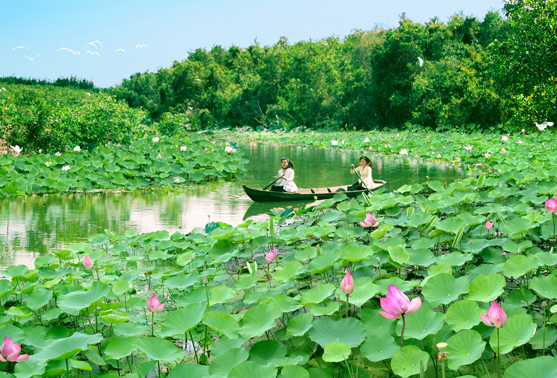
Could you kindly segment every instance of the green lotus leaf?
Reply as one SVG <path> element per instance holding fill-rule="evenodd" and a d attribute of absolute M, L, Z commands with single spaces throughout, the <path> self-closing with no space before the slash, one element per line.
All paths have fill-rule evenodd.
<path fill-rule="evenodd" d="M 324 306 L 316 305 L 311 308 L 310 313 L 314 316 L 324 316 L 331 315 L 337 311 L 338 311 L 340 307 L 340 303 L 336 301 L 330 301 Z"/>
<path fill-rule="evenodd" d="M 391 367 L 394 373 L 404 378 L 406 378 L 412 375 L 420 374 L 420 366 L 422 365 L 425 372 L 428 365 L 429 357 L 428 353 L 423 351 L 418 347 L 414 345 L 408 345 L 396 351 L 391 360 Z"/>
<path fill-rule="evenodd" d="M 280 317 L 283 313 L 279 306 L 273 302 L 269 302 L 251 308 L 245 312 L 242 321 L 242 326 L 239 332 L 243 337 L 248 338 L 259 336 L 268 330 L 276 326 L 276 319 Z"/>
<path fill-rule="evenodd" d="M 531 338 L 529 342 L 534 350 L 541 350 L 545 349 L 549 346 L 553 345 L 557 339 L 557 331 L 555 327 L 550 326 L 545 328 L 545 333 L 543 328 L 536 331 L 535 335 Z"/>
<path fill-rule="evenodd" d="M 130 287 L 130 282 L 123 280 L 119 280 L 113 284 L 112 289 L 113 293 L 118 297 L 128 291 Z"/>
<path fill-rule="evenodd" d="M 526 219 L 522 218 L 516 218 L 509 221 L 502 225 L 502 231 L 505 235 L 509 235 L 513 239 L 517 239 L 521 237 L 526 232 L 532 228 L 536 227 L 536 224 Z"/>
<path fill-rule="evenodd" d="M 297 261 L 292 261 L 278 268 L 275 272 L 273 276 L 273 280 L 279 282 L 286 282 L 292 279 L 298 275 L 303 268 L 301 263 Z"/>
<path fill-rule="evenodd" d="M 89 335 L 79 332 L 75 332 L 72 336 L 55 340 L 49 343 L 47 348 L 41 350 L 30 356 L 27 362 L 29 366 L 44 365 L 49 361 L 56 360 L 64 360 L 69 358 L 79 352 L 87 349 L 89 345 L 99 343 L 103 338 L 101 334 Z"/>
<path fill-rule="evenodd" d="M 27 301 L 27 307 L 34 311 L 38 310 L 47 304 L 48 304 L 53 295 L 53 291 L 41 288 L 38 288 L 32 293 Z"/>
<path fill-rule="evenodd" d="M 465 264 L 466 262 L 471 261 L 473 257 L 472 255 L 468 255 L 462 254 L 458 252 L 453 252 L 440 257 L 438 257 L 436 262 L 438 265 L 443 264 L 445 264 L 449 266 L 461 266 Z"/>
<path fill-rule="evenodd" d="M 309 313 L 305 313 L 296 316 L 290 319 L 288 323 L 286 335 L 289 336 L 302 336 L 311 328 L 313 321 L 313 316 Z"/>
<path fill-rule="evenodd" d="M 481 357 L 486 345 L 481 336 L 478 332 L 471 330 L 463 330 L 448 339 L 446 343 L 448 344 L 446 351 L 449 356 L 448 361 L 449 369 L 456 370 L 462 366 L 465 365 L 471 364 Z"/>
<path fill-rule="evenodd" d="M 460 213 L 457 217 L 461 219 L 463 221 L 466 226 L 473 226 L 482 223 L 484 223 L 485 218 L 481 216 L 477 216 L 473 215 L 468 212 L 463 212 L 465 213 Z"/>
<path fill-rule="evenodd" d="M 286 366 L 283 366 L 285 367 L 281 370 L 281 374 L 282 378 L 310 378 L 310 375 L 308 371 L 304 368 L 300 366 L 294 365 L 290 365 Z"/>
<path fill-rule="evenodd" d="M 252 378 L 256 377 L 261 378 L 276 378 L 277 374 L 277 369 L 272 366 L 263 366 L 250 361 L 245 361 L 238 365 L 233 368 L 229 373 L 228 378 Z"/>
<path fill-rule="evenodd" d="M 169 289 L 174 289 L 183 290 L 195 284 L 196 283 L 201 282 L 201 278 L 200 274 L 197 271 L 187 274 L 180 273 L 174 276 L 167 279 L 162 284 Z"/>
<path fill-rule="evenodd" d="M 182 378 L 187 377 L 206 378 L 210 378 L 209 372 L 209 368 L 210 367 L 196 364 L 187 363 L 173 367 L 169 374 L 167 378 Z"/>
<path fill-rule="evenodd" d="M 104 358 L 118 360 L 127 356 L 128 356 L 137 350 L 135 343 L 138 340 L 135 338 L 126 338 L 122 339 L 116 339 L 109 343 L 104 353 Z"/>
<path fill-rule="evenodd" d="M 209 305 L 212 306 L 218 304 L 225 303 L 236 296 L 235 290 L 229 287 L 223 285 L 219 285 L 214 287 L 209 290 Z"/>
<path fill-rule="evenodd" d="M 157 361 L 173 362 L 184 357 L 187 354 L 184 350 L 176 348 L 172 342 L 170 341 L 158 338 L 149 337 L 147 338 L 140 338 L 136 340 L 136 346 L 139 351 L 144 353 L 150 358 Z"/>
<path fill-rule="evenodd" d="M 235 349 L 231 349 L 219 355 L 212 360 L 209 368 L 210 376 L 216 378 L 224 378 L 228 377 L 231 370 L 236 366 L 247 360 L 249 356 L 248 350 L 241 348 L 237 348 Z M 254 376 L 250 378 L 254 378 Z"/>
<path fill-rule="evenodd" d="M 528 240 L 522 241 L 519 243 L 514 242 L 514 241 L 509 240 L 502 244 L 501 243 L 501 247 L 502 247 L 504 251 L 511 253 L 521 253 L 525 250 L 530 248 L 533 246 L 532 242 Z"/>
<path fill-rule="evenodd" d="M 455 217 L 451 217 L 446 219 L 442 221 L 438 221 L 434 223 L 435 227 L 440 230 L 454 234 L 458 232 L 459 228 L 465 228 L 466 226 L 463 220 L 459 218 Z"/>
<path fill-rule="evenodd" d="M 443 326 L 444 320 L 444 315 L 422 305 L 422 306 L 417 312 L 406 315 L 406 327 L 404 333 L 404 339 L 415 338 L 413 339 L 422 340 L 427 336 L 437 333 Z M 400 335 L 402 328 L 402 319 L 400 319 L 396 328 L 397 335 Z"/>
<path fill-rule="evenodd" d="M 418 249 L 413 249 L 410 253 L 410 257 L 407 264 L 410 265 L 420 266 L 424 267 L 428 267 L 434 264 L 436 260 L 436 258 L 430 250 L 423 248 Z"/>
<path fill-rule="evenodd" d="M 483 239 L 470 239 L 470 241 L 465 241 L 463 240 L 460 244 L 460 248 L 462 252 L 467 253 L 477 254 L 481 252 L 486 248 L 490 246 L 489 242 L 487 240 Z"/>
<path fill-rule="evenodd" d="M 539 266 L 539 260 L 532 256 L 514 255 L 509 258 L 505 264 L 503 268 L 503 274 L 507 277 L 518 278 L 535 269 Z"/>
<path fill-rule="evenodd" d="M 226 336 L 223 336 L 216 342 L 211 346 L 211 355 L 215 357 L 228 351 L 232 349 L 239 348 L 244 344 L 246 340 L 242 338 L 231 339 Z"/>
<path fill-rule="evenodd" d="M 237 321 L 231 316 L 223 312 L 209 311 L 203 318 L 203 323 L 212 329 L 218 332 L 225 334 L 228 338 L 232 339 L 236 339 L 238 336 L 239 326 Z"/>
<path fill-rule="evenodd" d="M 534 358 L 516 362 L 507 368 L 502 378 L 522 378 L 526 377 L 547 378 L 552 378 L 557 376 L 557 358 L 546 356 Z"/>
<path fill-rule="evenodd" d="M 393 278 L 384 279 L 374 282 L 378 285 L 380 294 L 385 295 L 388 293 L 388 286 L 393 285 L 403 292 L 409 291 L 419 284 L 419 281 L 413 280 L 403 280 L 397 277 L 391 277 Z"/>
<path fill-rule="evenodd" d="M 388 359 L 392 358 L 396 351 L 400 350 L 400 345 L 396 343 L 394 338 L 390 334 L 382 333 L 374 334 L 373 337 L 368 337 L 366 341 L 361 345 L 360 349 L 360 353 L 369 360 L 373 362 L 377 362 Z"/>
<path fill-rule="evenodd" d="M 333 374 L 332 373 L 329 369 L 318 367 L 313 367 L 308 369 L 308 372 L 310 376 L 310 378 L 333 378 Z"/>
<path fill-rule="evenodd" d="M 359 346 L 366 338 L 366 330 L 362 322 L 354 318 L 347 318 L 336 321 L 328 317 L 322 317 L 315 320 L 309 334 L 310 339 L 322 346 L 323 348 L 329 344 L 334 343 L 342 343 L 346 344 L 351 348 Z"/>
<path fill-rule="evenodd" d="M 318 304 L 324 301 L 332 295 L 336 287 L 332 284 L 324 284 L 315 287 L 308 291 L 304 292 L 300 299 L 300 304 L 304 306 L 309 305 L 313 305 Z"/>
<path fill-rule="evenodd" d="M 462 300 L 456 302 L 447 309 L 445 321 L 453 331 L 457 332 L 464 329 L 470 329 L 480 323 L 481 319 L 479 315 L 480 312 L 478 304 L 474 301 L 466 300 Z"/>
<path fill-rule="evenodd" d="M 379 313 L 380 310 L 374 309 L 365 308 L 359 312 L 360 319 L 366 328 L 368 339 L 374 339 L 376 336 L 385 334 L 386 335 L 390 335 L 394 333 L 396 328 L 396 322 L 390 319 L 386 318 Z"/>
<path fill-rule="evenodd" d="M 503 277 L 499 274 L 491 274 L 487 273 L 475 279 L 471 282 L 468 295 L 466 299 L 484 302 L 491 302 L 499 297 L 503 292 L 506 283 Z"/>
<path fill-rule="evenodd" d="M 324 352 L 322 356 L 323 360 L 327 362 L 340 362 L 348 359 L 351 353 L 351 348 L 347 345 L 343 343 L 331 343 L 324 348 Z"/>
<path fill-rule="evenodd" d="M 469 286 L 468 278 L 465 276 L 455 279 L 452 274 L 444 273 L 435 276 L 428 280 L 422 290 L 422 293 L 427 301 L 428 300 L 433 307 L 437 307 L 441 304 L 447 304 L 458 299 L 459 296 L 468 292 Z"/>
<path fill-rule="evenodd" d="M 248 276 L 242 277 L 242 278 L 235 282 L 234 287 L 238 290 L 247 290 L 251 288 L 257 284 L 258 277 L 251 275 Z"/>
<path fill-rule="evenodd" d="M 31 366 L 25 361 L 23 362 L 19 362 L 15 364 L 14 375 L 6 373 L 0 373 L 0 377 L 5 378 L 11 377 L 22 378 L 30 378 L 36 376 L 42 377 L 45 372 L 45 366 L 37 365 Z"/>
<path fill-rule="evenodd" d="M 368 258 L 374 253 L 371 247 L 364 246 L 349 246 L 344 248 L 341 255 L 342 259 L 351 262 L 355 262 L 363 260 Z"/>
<path fill-rule="evenodd" d="M 359 307 L 363 306 L 366 303 L 373 297 L 376 295 L 379 289 L 378 286 L 373 283 L 370 278 L 367 277 L 355 278 L 355 286 L 354 291 L 350 295 L 349 299 L 349 303 Z M 336 294 L 340 298 L 346 301 L 346 296 L 342 292 L 342 291 L 339 287 Z"/>
<path fill-rule="evenodd" d="M 274 302 L 280 307 L 283 312 L 292 312 L 297 310 L 303 306 L 299 304 L 298 304 L 296 300 L 281 293 L 279 295 L 272 297 L 272 301 Z"/>
<path fill-rule="evenodd" d="M 176 336 L 182 336 L 194 328 L 203 318 L 207 311 L 207 307 L 205 303 L 201 302 L 201 303 L 192 304 L 180 309 L 176 310 L 167 316 L 161 326 L 161 332 L 157 335 L 163 337 Z"/>
<path fill-rule="evenodd" d="M 548 299 L 553 299 L 557 298 L 557 278 L 553 275 L 549 275 L 542 277 L 534 277 L 531 281 L 529 287 L 535 291 L 541 296 Z"/>
<path fill-rule="evenodd" d="M 331 250 L 322 254 L 309 263 L 308 270 L 313 274 L 319 274 L 324 272 L 332 268 L 335 263 L 339 260 L 341 255 L 341 250 Z"/>
<path fill-rule="evenodd" d="M 403 265 L 407 263 L 409 261 L 410 255 L 402 245 L 399 245 L 395 246 L 388 246 L 388 252 L 391 259 L 398 263 Z"/>
<path fill-rule="evenodd" d="M 106 285 L 100 282 L 93 282 L 90 290 L 84 291 L 75 291 L 59 297 L 57 303 L 60 309 L 68 314 L 76 316 L 79 315 L 80 311 L 90 306 L 95 302 L 103 298 L 108 294 Z"/>
<path fill-rule="evenodd" d="M 539 252 L 534 255 L 538 260 L 540 265 L 547 266 L 552 266 L 557 265 L 557 253 Z"/>
<path fill-rule="evenodd" d="M 508 317 L 506 324 L 501 328 L 499 330 L 499 337 L 500 353 L 505 354 L 511 352 L 513 349 L 526 343 L 533 337 L 536 330 L 536 326 L 529 315 L 525 314 L 520 314 Z M 495 329 L 490 336 L 490 345 L 493 350 L 497 351 L 497 333 Z"/>
<path fill-rule="evenodd" d="M 277 341 L 273 340 L 263 340 L 254 344 L 250 349 L 249 354 L 249 360 L 262 365 L 267 365 L 268 362 L 276 358 L 280 358 L 286 356 L 287 350 L 285 346 L 281 343 Z"/>
<path fill-rule="evenodd" d="M 113 326 L 114 333 L 118 336 L 129 337 L 142 335 L 148 333 L 151 329 L 146 325 L 138 323 L 129 323 L 117 324 Z"/>

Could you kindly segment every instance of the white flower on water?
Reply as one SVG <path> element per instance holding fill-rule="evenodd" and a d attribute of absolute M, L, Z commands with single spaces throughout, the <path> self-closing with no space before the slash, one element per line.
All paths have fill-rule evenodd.
<path fill-rule="evenodd" d="M 23 149 L 24 148 L 22 148 L 17 145 L 15 146 L 10 146 L 13 151 L 17 154 L 19 155 Z"/>
<path fill-rule="evenodd" d="M 508 136 L 503 135 L 502 137 L 502 141 L 506 141 L 504 142 L 508 141 L 509 137 L 508 139 Z"/>
<path fill-rule="evenodd" d="M 48 162 L 45 162 L 45 164 L 47 167 L 51 167 L 49 166 L 53 165 L 50 161 L 46 161 Z"/>
<path fill-rule="evenodd" d="M 153 137 L 152 140 L 152 142 L 156 143 L 159 142 L 160 138 L 159 140 L 159 137 Z"/>
<path fill-rule="evenodd" d="M 75 146 L 73 150 L 76 152 L 80 152 L 81 150 L 80 146 Z"/>
<path fill-rule="evenodd" d="M 234 147 L 230 146 L 226 146 L 225 151 L 225 152 L 232 153 L 236 152 L 236 149 Z"/>
<path fill-rule="evenodd" d="M 61 168 L 63 171 L 68 171 L 70 168 L 70 166 L 68 165 L 64 166 Z"/>
<path fill-rule="evenodd" d="M 186 151 L 187 150 L 187 146 L 181 146 L 180 149 L 182 151 Z"/>
<path fill-rule="evenodd" d="M 399 153 L 401 155 L 408 155 L 408 150 L 406 149 L 401 149 Z"/>
<path fill-rule="evenodd" d="M 331 143 L 332 146 L 338 146 L 338 140 L 332 140 Z"/>
<path fill-rule="evenodd" d="M 540 130 L 538 131 L 542 131 L 549 126 L 553 126 L 555 124 L 552 122 L 547 122 L 547 121 L 540 124 L 539 125 L 536 121 L 535 123 L 536 127 Z"/>

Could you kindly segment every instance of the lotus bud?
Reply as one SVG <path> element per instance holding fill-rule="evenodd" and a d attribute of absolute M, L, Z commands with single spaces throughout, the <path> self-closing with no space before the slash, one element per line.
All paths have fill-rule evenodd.
<path fill-rule="evenodd" d="M 557 199 L 553 198 L 546 200 L 545 203 L 546 210 L 550 213 L 554 213 L 557 209 Z"/>
<path fill-rule="evenodd" d="M 483 323 L 488 326 L 495 326 L 496 328 L 500 328 L 504 326 L 507 320 L 507 316 L 504 310 L 495 302 L 494 300 L 492 304 L 488 309 L 486 315 L 482 314 L 479 314 Z"/>
<path fill-rule="evenodd" d="M 348 270 L 344 278 L 341 283 L 341 289 L 345 295 L 349 295 L 353 292 L 355 284 L 349 270 Z"/>
<path fill-rule="evenodd" d="M 267 263 L 269 264 L 274 260 L 276 256 L 275 249 L 271 249 L 269 253 L 267 254 L 265 258 Z"/>
<path fill-rule="evenodd" d="M 83 259 L 83 265 L 88 269 L 92 268 L 94 264 L 94 263 L 90 257 L 89 256 L 85 256 Z"/>
<path fill-rule="evenodd" d="M 486 228 L 489 232 L 492 229 L 493 225 L 488 219 L 485 225 Z"/>
<path fill-rule="evenodd" d="M 152 312 L 161 311 L 163 310 L 164 306 L 164 304 L 161 304 L 160 301 L 156 295 L 155 293 L 147 302 L 147 309 Z"/>

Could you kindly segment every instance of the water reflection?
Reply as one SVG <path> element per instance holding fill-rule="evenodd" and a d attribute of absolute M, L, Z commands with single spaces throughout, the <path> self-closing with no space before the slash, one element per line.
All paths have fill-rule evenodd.
<path fill-rule="evenodd" d="M 178 190 L 153 189 L 130 192 L 83 193 L 32 197 L 22 197 L 0 200 L 0 270 L 10 264 L 23 264 L 31 266 L 35 257 L 55 248 L 62 248 L 70 244 L 84 241 L 93 234 L 102 232 L 106 229 L 119 233 L 131 229 L 141 233 L 164 229 L 171 233 L 189 231 L 196 227 L 204 227 L 209 220 L 238 225 L 245 218 L 258 216 L 275 207 L 301 207 L 309 202 L 290 203 L 285 202 L 256 204 L 247 197 L 241 187 L 243 183 L 252 187 L 263 187 L 271 181 L 279 169 L 280 158 L 287 156 L 295 162 L 297 185 L 302 188 L 351 184 L 356 180 L 356 176 L 349 173 L 349 164 L 356 163 L 363 152 L 319 148 L 303 146 L 282 146 L 260 143 L 246 143 L 239 145 L 250 159 L 247 175 L 238 181 L 229 183 L 217 182 L 194 186 Z M 428 178 L 448 183 L 466 176 L 466 171 L 444 163 L 423 162 L 418 159 L 368 155 L 374 163 L 373 178 L 387 181 L 386 189 L 393 190 L 406 183 L 425 182 Z"/>

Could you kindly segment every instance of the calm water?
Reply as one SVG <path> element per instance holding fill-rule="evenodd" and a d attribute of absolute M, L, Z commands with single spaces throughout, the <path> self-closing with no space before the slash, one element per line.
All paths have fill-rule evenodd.
<path fill-rule="evenodd" d="M 25 264 L 31 266 L 35 257 L 52 249 L 83 241 L 95 233 L 101 233 L 106 229 L 119 233 L 131 229 L 141 233 L 164 229 L 170 232 L 187 232 L 196 227 L 204 227 L 208 221 L 220 221 L 233 225 L 241 223 L 247 217 L 261 217 L 273 207 L 286 207 L 288 203 L 253 203 L 241 188 L 242 183 L 252 187 L 262 188 L 275 178 L 283 156 L 290 158 L 295 164 L 295 183 L 301 188 L 343 185 L 355 182 L 357 177 L 349 173 L 350 163 L 357 164 L 361 152 L 298 146 L 282 146 L 260 143 L 239 144 L 250 160 L 248 174 L 237 182 L 227 183 L 211 183 L 178 190 L 159 189 L 130 192 L 82 193 L 0 200 L 0 269 L 12 264 Z M 448 183 L 466 176 L 467 171 L 444 163 L 435 164 L 411 158 L 387 157 L 368 154 L 373 162 L 373 178 L 387 181 L 386 189 L 393 190 L 407 183 L 422 183 L 429 178 Z M 291 205 L 298 207 L 305 204 L 297 202 Z"/>

